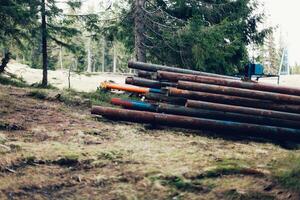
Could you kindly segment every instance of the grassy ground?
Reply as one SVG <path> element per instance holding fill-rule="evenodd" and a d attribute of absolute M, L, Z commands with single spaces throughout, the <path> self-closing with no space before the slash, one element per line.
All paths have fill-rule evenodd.
<path fill-rule="evenodd" d="M 111 121 L 101 118 L 93 118 L 89 113 L 89 107 L 91 103 L 107 105 L 108 94 L 102 93 L 77 93 L 73 91 L 61 91 L 53 89 L 44 90 L 35 88 L 20 88 L 9 85 L 24 86 L 13 83 L 3 86 L 5 81 L 1 79 L 0 92 L 0 199 L 162 199 L 226 199 L 230 200 L 243 199 L 300 199 L 300 151 L 296 149 L 287 149 L 270 142 L 212 137 L 205 133 L 180 129 L 160 128 L 129 123 Z"/>

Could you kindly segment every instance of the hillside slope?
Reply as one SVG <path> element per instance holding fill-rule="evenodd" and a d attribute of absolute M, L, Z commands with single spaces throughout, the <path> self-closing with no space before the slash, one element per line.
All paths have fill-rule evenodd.
<path fill-rule="evenodd" d="M 190 131 L 181 129 L 157 128 L 153 127 L 93 118 L 89 113 L 90 109 L 86 107 L 68 107 L 64 103 L 31 97 L 32 90 L 0 85 L 0 199 L 111 199 L 300 199 L 298 186 L 292 186 L 300 182 L 300 178 L 290 179 L 288 170 L 298 170 L 300 150 L 289 150 L 271 143 L 246 140 L 212 137 L 199 131 Z"/>

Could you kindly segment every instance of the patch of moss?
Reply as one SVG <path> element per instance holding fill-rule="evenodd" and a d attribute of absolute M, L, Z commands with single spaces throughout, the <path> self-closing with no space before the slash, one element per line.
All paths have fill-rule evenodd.
<path fill-rule="evenodd" d="M 6 135 L 0 134 L 0 144 L 4 144 L 7 140 L 5 136 Z"/>
<path fill-rule="evenodd" d="M 27 85 L 26 83 L 23 79 L 14 77 L 8 77 L 1 75 L 0 76 L 0 84 L 5 85 L 9 85 L 17 87 L 29 87 L 28 83 Z"/>
<path fill-rule="evenodd" d="M 58 88 L 49 83 L 48 82 L 47 86 L 43 86 L 42 83 L 38 82 L 39 83 L 34 83 L 30 86 L 34 88 L 50 89 L 54 90 L 58 90 Z"/>
<path fill-rule="evenodd" d="M 110 151 L 108 152 L 102 152 L 98 157 L 98 159 L 101 159 L 113 161 L 119 160 L 123 158 L 123 154 L 120 152 L 114 151 Z"/>
<path fill-rule="evenodd" d="M 227 165 L 229 166 L 219 166 L 205 172 L 197 177 L 198 179 L 201 178 L 213 178 L 225 175 L 240 174 L 242 168 L 241 167 L 233 166 Z"/>
<path fill-rule="evenodd" d="M 32 155 L 27 155 L 29 156 L 25 157 L 25 162 L 29 164 L 31 164 L 35 162 L 37 158 L 36 157 Z"/>
<path fill-rule="evenodd" d="M 17 144 L 10 144 L 9 147 L 11 148 L 13 152 L 17 152 L 22 150 L 22 149 L 21 145 Z"/>
<path fill-rule="evenodd" d="M 241 161 L 237 160 L 224 160 L 221 162 L 215 164 L 217 165 L 208 170 L 196 176 L 196 179 L 210 178 L 214 178 L 219 177 L 225 175 L 233 175 L 237 174 L 250 175 L 257 175 L 261 176 L 264 175 L 260 172 L 256 170 L 252 169 L 246 164 Z"/>
<path fill-rule="evenodd" d="M 274 200 L 275 198 L 275 197 L 268 194 L 263 193 L 259 192 L 253 191 L 246 193 L 239 193 L 238 191 L 234 190 L 229 190 L 224 193 L 224 198 L 227 200 Z"/>
<path fill-rule="evenodd" d="M 28 95 L 29 96 L 34 98 L 43 100 L 47 98 L 47 93 L 45 91 L 41 90 L 33 90 L 29 92 Z"/>
<path fill-rule="evenodd" d="M 200 192 L 208 192 L 209 190 L 209 188 L 205 186 L 204 187 L 201 183 L 189 180 L 176 176 L 169 176 L 165 177 L 157 176 L 152 176 L 154 177 L 149 177 L 150 180 L 154 182 L 155 181 L 159 181 L 162 185 L 167 186 L 169 186 L 178 190 L 183 191 L 191 192 L 195 193 Z"/>
<path fill-rule="evenodd" d="M 162 183 L 164 183 L 174 187 L 180 190 L 186 190 L 184 191 L 190 190 L 194 190 L 195 188 L 194 184 L 188 181 L 186 181 L 179 177 L 173 176 L 175 177 L 170 177 L 167 179 L 162 181 Z"/>
<path fill-rule="evenodd" d="M 278 182 L 280 184 L 284 187 L 295 191 L 300 191 L 300 156 L 298 155 L 292 154 L 280 160 L 273 164 L 272 169 L 273 167 L 273 175 Z"/>

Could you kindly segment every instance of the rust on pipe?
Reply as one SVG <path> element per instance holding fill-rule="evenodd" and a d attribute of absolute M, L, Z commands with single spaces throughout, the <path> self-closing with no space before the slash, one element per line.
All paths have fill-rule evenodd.
<path fill-rule="evenodd" d="M 235 122 L 239 122 L 255 124 L 274 126 L 300 129 L 300 121 L 295 121 L 283 119 L 274 118 L 269 116 L 263 116 L 255 115 L 251 113 L 238 113 L 233 110 L 228 109 L 226 110 L 222 110 L 210 109 L 210 107 L 206 108 L 202 108 L 188 107 L 178 106 L 161 103 L 159 103 L 156 109 L 159 113 L 164 113 L 178 115 L 194 117 L 211 119 L 229 121 Z"/>
<path fill-rule="evenodd" d="M 200 75 L 207 76 L 223 78 L 228 79 L 238 79 L 238 78 L 230 76 L 221 75 L 217 74 L 203 72 L 192 70 L 174 67 L 165 66 L 161 65 L 146 63 L 141 62 L 129 61 L 128 63 L 128 67 L 131 68 L 145 71 L 156 72 L 160 70 L 163 71 L 175 72 L 179 73 L 190 74 Z"/>
<path fill-rule="evenodd" d="M 239 113 L 246 114 L 261 116 L 267 117 L 276 118 L 284 120 L 291 120 L 300 122 L 300 115 L 298 114 L 290 113 L 275 111 L 259 109 L 243 107 L 239 106 L 226 105 L 222 104 L 205 102 L 201 101 L 187 100 L 186 106 L 192 108 L 206 109 L 227 112 Z"/>
<path fill-rule="evenodd" d="M 112 118 L 117 120 L 121 120 L 128 119 L 127 121 L 145 123 L 150 123 L 155 121 L 155 115 L 149 115 L 148 112 L 143 111 L 137 112 L 139 111 L 133 111 L 125 109 L 115 109 L 106 107 L 94 106 L 92 108 L 91 114 L 100 115 L 101 115 L 108 118 Z M 134 113 L 138 113 L 138 115 L 134 115 Z"/>
<path fill-rule="evenodd" d="M 185 105 L 187 101 L 187 99 L 186 98 L 178 97 L 170 97 L 163 94 L 153 93 L 150 92 L 150 93 L 145 94 L 145 98 L 148 100 L 151 100 L 157 102 L 165 102 L 178 105 Z"/>
<path fill-rule="evenodd" d="M 135 77 L 127 77 L 126 80 L 126 84 L 129 84 L 139 86 L 153 88 L 170 87 L 176 87 L 176 85 L 175 83 L 167 82 L 162 82 L 154 80 L 147 79 Z"/>
<path fill-rule="evenodd" d="M 227 111 L 219 111 L 211 109 L 198 109 L 187 107 L 182 106 L 159 103 L 158 105 L 140 101 L 126 100 L 118 98 L 112 98 L 111 101 L 112 104 L 121 106 L 128 109 L 154 112 L 171 114 L 194 117 L 209 119 L 222 120 L 227 121 L 248 123 L 255 124 L 267 125 L 271 126 L 293 128 L 300 129 L 300 121 L 294 121 L 283 119 L 273 118 L 269 116 L 262 116 L 247 114 L 236 113 Z"/>
<path fill-rule="evenodd" d="M 247 107 L 253 106 L 257 106 L 260 104 L 272 103 L 269 101 L 264 101 L 248 98 L 246 98 L 234 96 L 225 95 L 200 92 L 185 90 L 174 88 L 168 88 L 167 92 L 168 96 L 179 97 L 181 97 L 189 99 L 206 101 L 235 105 L 249 106 Z"/>
<path fill-rule="evenodd" d="M 233 105 L 249 107 L 270 110 L 274 110 L 278 111 L 285 112 L 299 113 L 299 106 L 295 105 L 277 104 L 271 101 L 261 100 L 256 99 L 248 98 L 233 96 L 219 94 L 215 94 L 202 92 L 191 91 L 178 89 L 176 88 L 168 88 L 167 92 L 169 96 L 176 97 L 180 97 L 193 100 L 197 100 L 211 102 L 216 103 Z"/>
<path fill-rule="evenodd" d="M 252 90 L 254 90 L 270 92 L 286 94 L 300 96 L 300 88 L 296 88 L 283 86 L 279 86 L 265 83 L 251 82 L 246 81 L 236 80 L 223 79 L 215 77 L 210 77 L 197 75 L 183 74 L 171 72 L 162 71 L 158 71 L 157 75 L 158 79 L 163 80 L 167 80 L 169 81 L 176 82 L 180 80 L 185 81 L 197 82 L 202 83 L 232 87 L 237 88 L 242 88 Z"/>
<path fill-rule="evenodd" d="M 139 70 L 138 71 L 137 73 L 138 77 L 142 78 L 153 79 L 157 79 L 157 73 L 155 72 L 151 72 Z"/>
<path fill-rule="evenodd" d="M 298 96 L 282 94 L 267 92 L 257 91 L 245 89 L 235 88 L 223 86 L 205 84 L 203 83 L 199 83 L 183 81 L 178 81 L 178 88 L 182 89 L 212 93 L 217 94 L 231 95 L 236 96 L 249 98 L 267 100 L 275 102 L 282 102 L 292 104 L 299 104 L 300 106 L 300 96 Z"/>
<path fill-rule="evenodd" d="M 147 123 L 177 127 L 180 127 L 192 129 L 202 130 L 219 131 L 223 133 L 238 133 L 240 137 L 240 135 L 247 134 L 252 136 L 256 136 L 270 138 L 280 140 L 300 140 L 300 130 L 298 129 L 284 128 L 278 127 L 257 125 L 253 124 L 232 122 L 217 120 L 206 119 L 190 117 L 173 115 L 140 111 L 135 111 L 131 110 L 102 107 L 96 106 L 98 107 L 93 107 L 91 113 L 96 115 L 100 115 L 107 118 L 133 122 L 143 123 Z"/>

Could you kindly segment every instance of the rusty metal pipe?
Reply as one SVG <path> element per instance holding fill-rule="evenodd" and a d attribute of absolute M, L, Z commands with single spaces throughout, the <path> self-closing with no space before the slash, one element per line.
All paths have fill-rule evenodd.
<path fill-rule="evenodd" d="M 217 94 L 231 95 L 236 96 L 249 98 L 267 100 L 282 103 L 282 102 L 292 104 L 296 104 L 300 105 L 300 96 L 298 96 L 282 94 L 267 92 L 257 91 L 245 89 L 235 88 L 223 86 L 205 84 L 201 83 L 190 82 L 184 81 L 178 81 L 178 88 L 182 89 L 212 93 Z"/>
<path fill-rule="evenodd" d="M 150 93 L 145 94 L 145 98 L 148 100 L 154 101 L 157 102 L 165 102 L 177 105 L 185 105 L 187 101 L 187 99 L 186 98 L 178 97 L 173 97 L 167 96 L 163 94 L 153 93 L 150 92 Z"/>
<path fill-rule="evenodd" d="M 149 114 L 147 113 L 149 112 L 141 111 L 133 111 L 125 109 L 117 109 L 106 107 L 97 106 L 93 106 L 91 112 L 91 114 L 97 115 L 101 115 L 108 118 L 112 118 L 116 120 L 122 120 L 134 122 L 144 123 L 148 123 L 155 122 L 155 116 L 153 113 Z"/>
<path fill-rule="evenodd" d="M 111 101 L 112 104 L 121 106 L 124 108 L 135 110 L 155 112 L 170 114 L 202 118 L 209 119 L 222 120 L 226 121 L 239 122 L 255 124 L 266 125 L 280 127 L 292 128 L 296 128 L 300 129 L 300 121 L 294 121 L 282 119 L 254 115 L 237 113 L 224 111 L 220 111 L 204 109 L 198 109 L 181 106 L 169 105 L 170 104 L 159 103 L 158 105 L 140 101 L 127 100 L 118 98 L 112 98 Z"/>
<path fill-rule="evenodd" d="M 186 106 L 192 108 L 204 109 L 220 111 L 225 112 L 229 112 L 245 114 L 268 117 L 272 118 L 276 118 L 284 120 L 289 120 L 296 121 L 300 122 L 300 115 L 298 114 L 290 113 L 275 111 L 259 109 L 251 108 L 236 106 L 220 104 L 216 103 L 212 103 L 201 101 L 187 100 Z"/>
<path fill-rule="evenodd" d="M 189 99 L 193 100 L 197 100 L 211 102 L 216 103 L 233 105 L 264 109 L 268 110 L 272 110 L 285 112 L 298 113 L 299 111 L 299 106 L 295 105 L 277 104 L 271 101 L 261 100 L 242 97 L 232 96 L 219 94 L 215 94 L 202 92 L 191 91 L 178 89 L 176 88 L 168 88 L 167 92 L 168 96 L 175 97 L 180 97 Z"/>
<path fill-rule="evenodd" d="M 133 122 L 143 123 L 147 123 L 177 127 L 180 127 L 192 129 L 202 130 L 219 131 L 223 133 L 236 133 L 240 136 L 246 134 L 252 136 L 256 136 L 270 138 L 278 140 L 289 140 L 300 141 L 300 130 L 298 129 L 282 128 L 278 127 L 257 125 L 245 123 L 230 122 L 226 121 L 206 119 L 190 117 L 148 112 L 142 111 L 135 111 L 123 109 L 119 109 L 103 107 L 96 106 L 98 107 L 93 107 L 91 113 L 96 115 L 100 115 L 107 118 Z"/>
<path fill-rule="evenodd" d="M 138 77 L 142 78 L 153 79 L 157 79 L 157 73 L 155 72 L 151 72 L 138 70 L 137 74 L 138 76 Z"/>
<path fill-rule="evenodd" d="M 280 93 L 284 94 L 300 96 L 300 89 L 298 88 L 289 87 L 273 85 L 265 83 L 250 82 L 244 81 L 235 80 L 223 79 L 215 77 L 211 77 L 195 75 L 187 74 L 183 74 L 171 72 L 162 71 L 158 71 L 157 75 L 158 79 L 162 80 L 166 80 L 174 82 L 176 82 L 180 80 L 183 81 L 187 81 L 203 83 L 215 85 L 228 86 L 228 87 L 241 88 L 252 90 L 264 91 L 269 92 Z"/>
<path fill-rule="evenodd" d="M 210 119 L 222 120 L 227 121 L 247 123 L 265 125 L 290 128 L 295 128 L 300 129 L 300 121 L 294 121 L 283 119 L 274 118 L 267 116 L 259 116 L 251 114 L 246 114 L 236 113 L 232 111 L 221 111 L 205 109 L 198 109 L 187 107 L 179 106 L 164 104 L 159 104 L 157 108 L 157 111 L 161 113 L 173 114 L 178 115 L 194 117 Z"/>
<path fill-rule="evenodd" d="M 147 79 L 135 77 L 127 77 L 126 80 L 126 84 L 130 84 L 132 85 L 145 87 L 154 88 L 171 87 L 176 87 L 177 84 L 176 83 L 166 82 L 162 82 L 154 80 Z"/>
<path fill-rule="evenodd" d="M 207 76 L 223 78 L 228 79 L 239 79 L 235 77 L 234 77 L 216 74 L 203 72 L 192 70 L 174 67 L 165 66 L 161 65 L 146 63 L 141 62 L 129 61 L 128 63 L 128 67 L 131 68 L 145 71 L 156 72 L 160 70 L 163 71 L 175 72 L 179 73 L 190 74 L 200 75 Z"/>
<path fill-rule="evenodd" d="M 244 106 L 253 107 L 260 105 L 265 105 L 263 104 L 272 103 L 269 101 L 264 101 L 255 99 L 233 96 L 217 94 L 208 93 L 185 90 L 174 88 L 168 88 L 167 93 L 168 96 L 175 97 L 180 97 L 195 100 L 200 100 L 204 101 L 221 103 L 225 104 L 236 105 L 240 105 Z"/>
<path fill-rule="evenodd" d="M 157 108 L 157 105 L 148 103 L 146 102 L 131 100 L 122 99 L 118 98 L 111 98 L 111 104 L 117 105 L 119 106 L 123 106 L 121 107 L 129 109 L 145 111 L 156 112 Z"/>

